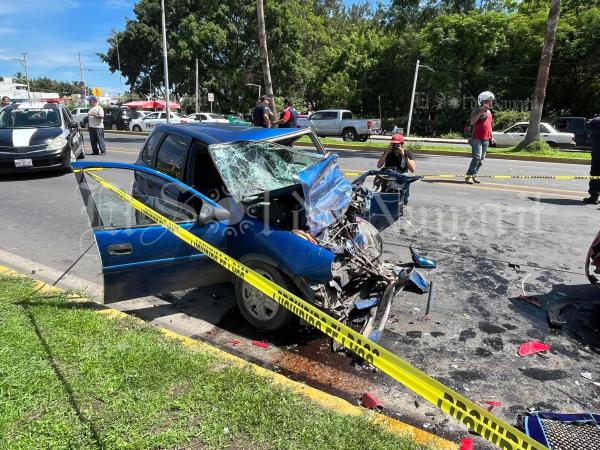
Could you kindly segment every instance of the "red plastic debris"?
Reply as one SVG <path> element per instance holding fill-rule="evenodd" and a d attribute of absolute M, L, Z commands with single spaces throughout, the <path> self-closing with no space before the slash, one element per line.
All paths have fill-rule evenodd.
<path fill-rule="evenodd" d="M 253 342 L 252 340 L 252 345 L 260 347 L 266 349 L 269 347 L 269 344 L 263 341 L 259 341 L 255 340 Z"/>
<path fill-rule="evenodd" d="M 237 345 L 241 343 L 241 341 L 237 339 L 233 339 L 229 340 L 229 343 L 233 345 Z"/>
<path fill-rule="evenodd" d="M 519 356 L 524 357 L 532 354 L 549 350 L 551 347 L 548 345 L 538 341 L 530 341 L 520 345 L 518 352 Z"/>
<path fill-rule="evenodd" d="M 379 410 L 383 409 L 383 405 L 379 399 L 372 393 L 371 392 L 367 392 L 362 395 L 361 402 L 363 406 L 364 407 L 370 409 L 379 409 Z"/>
<path fill-rule="evenodd" d="M 473 444 L 473 439 L 471 438 L 462 438 L 461 441 L 461 445 L 459 450 L 472 450 L 474 449 Z"/>
<path fill-rule="evenodd" d="M 497 401 L 485 401 L 484 403 L 491 406 L 496 406 L 500 407 L 504 405 L 501 402 Z"/>

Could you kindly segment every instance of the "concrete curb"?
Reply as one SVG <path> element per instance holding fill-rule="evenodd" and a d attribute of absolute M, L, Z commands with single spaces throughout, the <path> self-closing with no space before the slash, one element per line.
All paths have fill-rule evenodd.
<path fill-rule="evenodd" d="M 520 161 L 527 161 L 551 163 L 558 163 L 582 165 L 590 165 L 590 161 L 586 160 L 571 158 L 563 158 L 541 157 L 526 156 L 522 157 L 503 154 L 488 153 L 487 158 L 492 159 L 498 159 Z M 471 158 L 471 153 L 462 151 L 428 150 L 426 151 L 414 150 L 413 154 L 423 155 L 446 156 L 453 156 Z M 342 144 L 322 144 L 326 148 L 349 150 L 374 151 L 383 151 L 385 147 L 374 147 L 366 145 L 346 146 Z M 113 133 L 116 134 L 142 136 L 147 136 L 149 132 L 120 131 L 109 130 L 105 130 L 105 134 Z M 308 143 L 304 144 L 309 147 L 314 145 Z"/>
<path fill-rule="evenodd" d="M 435 449 L 448 450 L 459 450 L 457 444 L 405 423 L 352 404 L 347 401 L 317 389 L 289 379 L 282 375 L 248 362 L 211 345 L 176 333 L 165 328 L 158 327 L 159 331 L 168 338 L 181 342 L 184 346 L 208 353 L 231 362 L 238 366 L 248 368 L 261 376 L 269 379 L 276 384 L 289 388 L 295 392 L 308 398 L 320 406 L 332 411 L 349 416 L 360 416 L 365 414 L 373 421 L 388 431 L 411 438 L 416 442 L 423 445 L 432 445 Z M 61 293 L 66 291 L 1 265 L 0 266 L 0 274 L 11 276 L 18 276 L 31 278 L 35 280 L 35 288 L 37 292 L 55 293 Z M 147 324 L 143 320 L 114 309 L 98 304 L 97 314 L 116 320 L 131 319 Z M 67 296 L 72 301 L 89 300 L 77 294 Z"/>

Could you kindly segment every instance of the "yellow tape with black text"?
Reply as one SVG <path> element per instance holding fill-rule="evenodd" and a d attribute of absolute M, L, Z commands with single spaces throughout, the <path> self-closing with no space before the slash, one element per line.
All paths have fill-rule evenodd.
<path fill-rule="evenodd" d="M 461 422 L 466 426 L 503 450 L 542 450 L 547 448 L 510 425 L 499 419 L 486 410 L 411 365 L 382 346 L 372 341 L 331 317 L 298 296 L 284 289 L 191 233 L 92 172 L 82 171 L 137 210 L 164 227 L 178 237 L 263 293 L 281 304 L 299 317 L 422 397 Z"/>

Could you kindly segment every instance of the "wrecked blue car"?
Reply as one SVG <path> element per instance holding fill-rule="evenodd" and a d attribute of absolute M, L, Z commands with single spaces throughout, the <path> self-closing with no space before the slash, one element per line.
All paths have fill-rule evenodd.
<path fill-rule="evenodd" d="M 102 169 L 94 172 L 201 238 L 287 289 L 296 293 L 340 321 L 351 322 L 367 336 L 382 328 L 394 297 L 410 277 L 397 266 L 382 260 L 383 243 L 377 228 L 369 221 L 375 204 L 378 224 L 385 212 L 389 226 L 402 211 L 389 211 L 379 195 L 360 185 L 353 186 L 345 179 L 334 154 L 327 155 L 310 129 L 267 129 L 228 125 L 164 125 L 156 128 L 146 141 L 135 165 L 116 163 L 77 163 L 77 169 Z M 229 281 L 234 282 L 237 304 L 245 319 L 256 328 L 274 331 L 291 322 L 294 317 L 289 311 L 242 281 L 100 186 L 83 171 L 76 174 L 101 256 L 105 287 L 105 303 Z"/>

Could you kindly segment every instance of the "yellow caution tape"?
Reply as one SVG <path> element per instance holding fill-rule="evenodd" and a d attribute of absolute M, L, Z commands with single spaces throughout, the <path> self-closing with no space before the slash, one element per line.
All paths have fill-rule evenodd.
<path fill-rule="evenodd" d="M 588 176 L 558 175 L 475 175 L 476 178 L 491 179 L 545 179 L 568 180 L 599 180 L 600 176 Z M 458 174 L 426 174 L 422 175 L 414 174 L 416 176 L 427 178 L 461 178 L 474 177 L 470 175 Z"/>
<path fill-rule="evenodd" d="M 413 366 L 388 350 L 328 315 L 303 299 L 279 286 L 188 231 L 95 174 L 83 169 L 86 173 L 101 185 L 196 249 L 205 254 L 217 263 L 245 281 L 339 343 L 453 417 L 461 421 L 464 425 L 500 448 L 506 450 L 542 450 L 547 448 L 510 425 L 499 419 L 487 411 Z"/>

